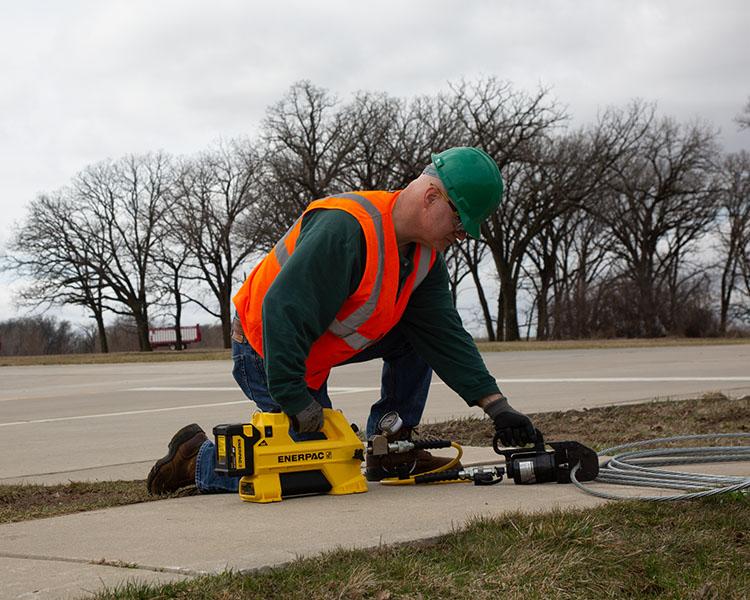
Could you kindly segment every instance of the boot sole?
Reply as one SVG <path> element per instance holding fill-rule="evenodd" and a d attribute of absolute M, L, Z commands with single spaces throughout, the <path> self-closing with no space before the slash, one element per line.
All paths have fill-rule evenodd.
<path fill-rule="evenodd" d="M 147 480 L 147 489 L 149 494 L 153 496 L 152 482 L 161 467 L 173 460 L 178 449 L 183 444 L 199 433 L 205 433 L 203 429 L 198 425 L 194 423 L 184 427 L 177 432 L 170 441 L 168 445 L 168 453 L 154 464 L 149 473 Z"/>

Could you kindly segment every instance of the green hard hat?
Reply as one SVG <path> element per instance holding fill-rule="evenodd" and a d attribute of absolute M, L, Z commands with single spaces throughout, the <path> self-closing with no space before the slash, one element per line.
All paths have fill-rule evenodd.
<path fill-rule="evenodd" d="M 436 172 L 458 212 L 465 231 L 474 238 L 480 238 L 480 225 L 499 205 L 503 194 L 504 184 L 499 168 L 493 159 L 483 150 L 472 147 L 454 147 L 430 156 Z"/>

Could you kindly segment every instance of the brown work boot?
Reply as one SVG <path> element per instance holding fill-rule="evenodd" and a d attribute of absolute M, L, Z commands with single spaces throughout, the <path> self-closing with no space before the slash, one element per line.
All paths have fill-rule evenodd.
<path fill-rule="evenodd" d="M 365 476 L 368 481 L 379 481 L 388 477 L 411 476 L 422 474 L 447 465 L 453 459 L 449 457 L 433 456 L 428 450 L 419 449 L 404 453 L 377 456 L 367 455 Z M 430 439 L 425 436 L 419 436 L 416 431 L 407 428 L 403 428 L 392 436 L 388 436 L 389 441 L 421 439 Z M 459 469 L 463 468 L 460 462 L 451 468 Z"/>
<path fill-rule="evenodd" d="M 148 493 L 152 495 L 168 494 L 187 486 L 195 484 L 195 474 L 197 454 L 203 442 L 207 440 L 205 433 L 196 423 L 181 428 L 173 437 L 169 443 L 167 454 L 156 462 L 148 475 L 147 484 Z"/>

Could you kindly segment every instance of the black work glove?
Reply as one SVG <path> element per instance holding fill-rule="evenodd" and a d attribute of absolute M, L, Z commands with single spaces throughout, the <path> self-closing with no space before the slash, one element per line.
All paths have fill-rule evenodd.
<path fill-rule="evenodd" d="M 320 431 L 323 425 L 323 408 L 316 400 L 311 400 L 309 404 L 298 413 L 290 417 L 293 429 L 298 433 L 304 433 Z"/>
<path fill-rule="evenodd" d="M 504 447 L 521 446 L 534 442 L 536 438 L 535 429 L 529 417 L 517 411 L 510 406 L 506 398 L 503 397 L 490 403 L 483 409 L 488 416 L 494 421 L 495 428 L 501 442 Z"/>

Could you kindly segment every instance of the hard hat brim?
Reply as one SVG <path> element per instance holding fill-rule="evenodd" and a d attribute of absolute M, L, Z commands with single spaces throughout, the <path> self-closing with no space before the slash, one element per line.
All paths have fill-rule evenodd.
<path fill-rule="evenodd" d="M 459 209 L 459 214 L 461 218 L 463 228 L 469 236 L 475 239 L 479 239 L 481 236 L 480 223 L 476 222 L 464 217 Z"/>

